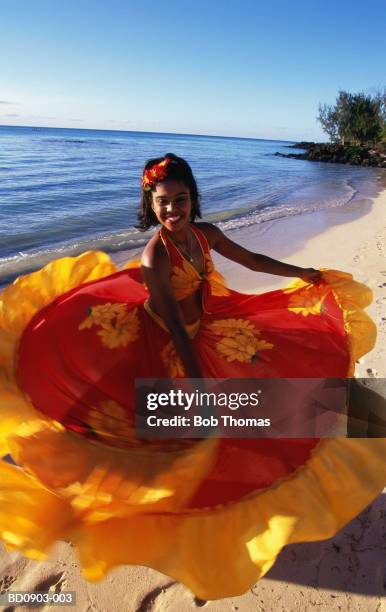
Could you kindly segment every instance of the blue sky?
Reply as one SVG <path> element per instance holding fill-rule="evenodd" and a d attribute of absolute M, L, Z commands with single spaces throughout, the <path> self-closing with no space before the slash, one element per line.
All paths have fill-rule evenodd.
<path fill-rule="evenodd" d="M 385 43 L 386 3 L 380 0 L 369 3 L 343 0 L 297 0 L 262 2 L 258 0 L 172 0 L 157 2 L 109 0 L 4 0 L 1 4 L 0 67 L 0 124 L 134 130 L 225 135 L 291 140 L 325 139 L 316 120 L 318 102 L 332 103 L 339 89 L 372 91 L 386 85 Z"/>

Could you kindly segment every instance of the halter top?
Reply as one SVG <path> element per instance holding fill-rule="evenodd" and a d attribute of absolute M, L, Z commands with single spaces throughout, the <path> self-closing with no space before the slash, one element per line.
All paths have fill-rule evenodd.
<path fill-rule="evenodd" d="M 212 294 L 219 296 L 228 294 L 229 292 L 226 288 L 224 278 L 215 269 L 210 253 L 210 248 L 205 235 L 191 223 L 190 228 L 193 232 L 201 248 L 204 264 L 204 268 L 201 275 L 194 266 L 182 253 L 166 233 L 162 227 L 158 234 L 164 245 L 169 256 L 171 267 L 171 273 L 170 277 L 171 283 L 175 297 L 179 301 L 184 299 L 199 289 L 203 282 L 207 281 L 210 286 Z"/>

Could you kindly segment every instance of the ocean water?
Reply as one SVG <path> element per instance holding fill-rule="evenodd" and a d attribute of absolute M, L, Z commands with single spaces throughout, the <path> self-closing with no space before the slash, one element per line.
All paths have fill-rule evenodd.
<path fill-rule="evenodd" d="M 233 138 L 136 132 L 19 127 L 0 127 L 0 284 L 17 275 L 35 269 L 52 259 L 96 248 L 111 252 L 130 249 L 145 243 L 149 236 L 136 230 L 137 210 L 140 197 L 140 175 L 146 159 L 172 152 L 188 160 L 198 181 L 204 218 L 219 223 L 225 230 L 303 212 L 344 205 L 362 192 L 368 192 L 375 180 L 376 171 L 365 168 L 311 162 L 275 157 L 275 151 L 288 152 L 289 142 Z"/>

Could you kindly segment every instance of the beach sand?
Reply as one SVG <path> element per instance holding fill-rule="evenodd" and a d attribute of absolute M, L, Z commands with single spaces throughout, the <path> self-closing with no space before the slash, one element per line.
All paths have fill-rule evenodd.
<path fill-rule="evenodd" d="M 386 536 L 386 522 L 381 519 L 386 510 L 386 492 L 332 539 L 321 542 L 292 545 L 285 548 L 269 573 L 244 595 L 210 602 L 199 601 L 184 586 L 151 569 L 139 567 L 121 567 L 114 570 L 100 583 L 88 583 L 82 579 L 75 550 L 69 543 L 57 542 L 47 561 L 41 562 L 28 561 L 18 553 L 7 554 L 0 544 L 0 590 L 44 591 L 50 589 L 57 592 L 71 590 L 77 593 L 76 608 L 52 607 L 52 610 L 74 609 L 78 612 L 151 611 L 186 612 L 203 608 L 209 612 L 245 611 L 290 612 L 297 610 L 354 611 L 381 612 L 384 592 L 384 550 L 382 546 Z M 370 286 L 374 294 L 374 301 L 367 311 L 378 326 L 377 346 L 357 364 L 357 377 L 367 377 L 380 392 L 385 387 L 381 377 L 386 377 L 385 341 L 386 325 L 386 263 L 384 257 L 386 193 L 385 189 L 373 200 L 358 200 L 345 207 L 282 219 L 229 232 L 229 236 L 250 249 L 303 267 L 332 268 L 352 273 L 356 279 Z M 219 257 L 215 257 L 219 270 L 224 273 L 231 287 L 249 293 L 262 292 L 286 286 L 288 279 L 245 271 Z M 122 262 L 128 255 L 120 253 L 115 259 Z M 8 612 L 19 608 L 7 607 Z"/>

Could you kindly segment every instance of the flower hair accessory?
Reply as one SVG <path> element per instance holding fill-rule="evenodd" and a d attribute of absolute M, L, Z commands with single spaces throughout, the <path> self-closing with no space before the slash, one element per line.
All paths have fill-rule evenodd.
<path fill-rule="evenodd" d="M 150 191 L 157 181 L 165 179 L 167 175 L 167 167 L 172 160 L 169 158 L 165 158 L 164 160 L 154 165 L 149 169 L 145 171 L 142 177 L 142 187 L 144 191 Z"/>

